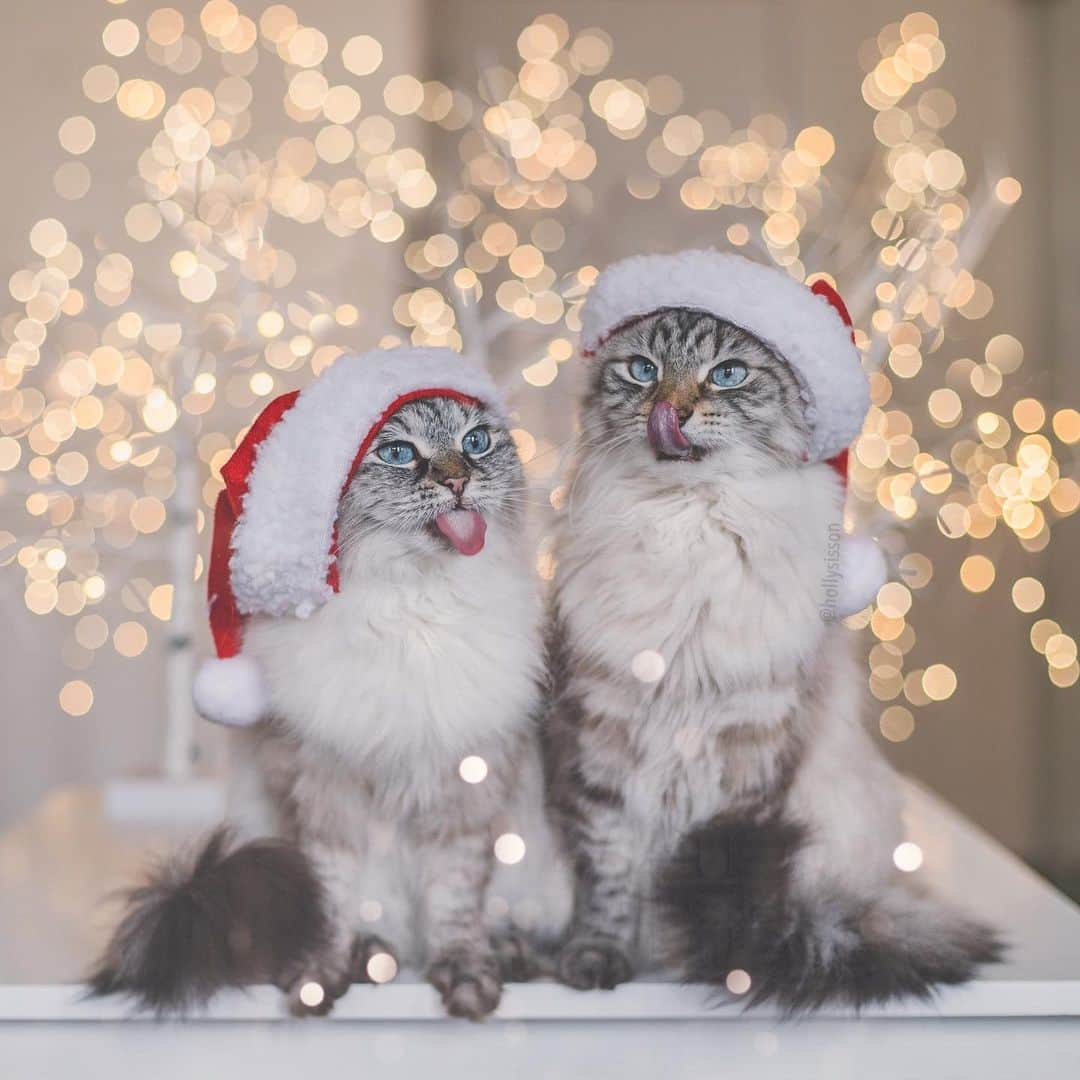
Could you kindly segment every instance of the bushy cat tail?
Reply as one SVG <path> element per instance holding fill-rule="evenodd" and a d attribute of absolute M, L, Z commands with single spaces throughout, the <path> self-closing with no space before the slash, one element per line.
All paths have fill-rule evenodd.
<path fill-rule="evenodd" d="M 139 1007 L 163 1013 L 182 1013 L 206 1003 L 218 989 L 267 981 L 279 982 L 316 950 L 326 937 L 327 923 L 322 888 L 312 867 L 299 849 L 281 841 L 265 839 L 237 845 L 227 828 L 218 828 L 192 856 L 171 858 L 155 870 L 147 881 L 126 895 L 126 910 L 98 964 L 87 980 L 90 995 L 129 994 Z"/>
<path fill-rule="evenodd" d="M 750 1005 L 771 1001 L 791 1015 L 834 1003 L 857 1008 L 902 997 L 929 998 L 939 986 L 967 982 L 980 964 L 999 960 L 1004 949 L 996 932 L 929 895 L 896 881 L 872 899 L 830 893 L 811 899 L 794 894 L 793 867 L 807 836 L 800 826 L 786 822 L 748 823 L 717 819 L 686 836 L 659 877 L 657 898 L 673 936 L 673 959 L 689 982 L 738 987 Z M 747 991 L 742 975 L 727 982 L 732 971 L 744 971 L 751 981 Z"/>

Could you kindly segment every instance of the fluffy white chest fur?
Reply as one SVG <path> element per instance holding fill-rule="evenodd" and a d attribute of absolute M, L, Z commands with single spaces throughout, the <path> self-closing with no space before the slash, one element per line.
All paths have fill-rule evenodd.
<path fill-rule="evenodd" d="M 531 575 L 521 571 L 522 553 L 494 529 L 484 550 L 472 558 L 449 552 L 402 554 L 393 536 L 377 534 L 362 541 L 343 567 L 341 591 L 307 619 L 269 618 L 251 620 L 244 648 L 261 663 L 269 683 L 274 712 L 298 737 L 319 743 L 368 775 L 407 772 L 421 791 L 425 769 L 446 770 L 447 764 L 518 734 L 529 719 L 536 700 L 541 653 Z"/>
<path fill-rule="evenodd" d="M 795 668 L 819 647 L 823 634 L 822 603 L 830 538 L 842 521 L 839 483 L 828 465 L 807 467 L 740 482 L 707 472 L 715 465 L 672 463 L 638 476 L 622 470 L 613 479 L 610 466 L 603 480 L 578 484 L 564 527 L 559 564 L 561 606 L 576 648 L 593 657 L 641 695 L 642 683 L 631 670 L 635 656 L 645 650 L 658 651 L 665 661 L 666 697 L 679 697 L 680 684 L 723 692 L 772 681 Z"/>
<path fill-rule="evenodd" d="M 559 558 L 559 608 L 573 654 L 588 660 L 569 675 L 576 693 L 589 714 L 613 718 L 630 742 L 638 766 L 630 776 L 610 775 L 666 845 L 670 837 L 722 808 L 721 777 L 728 795 L 771 785 L 783 763 L 769 732 L 779 733 L 797 704 L 800 670 L 820 652 L 829 625 L 821 618 L 830 541 L 842 521 L 838 480 L 828 466 L 813 466 L 737 482 L 703 463 L 662 465 L 641 473 L 607 466 L 602 482 L 582 477 L 567 515 Z M 758 733 L 739 754 L 725 733 L 735 728 Z"/>

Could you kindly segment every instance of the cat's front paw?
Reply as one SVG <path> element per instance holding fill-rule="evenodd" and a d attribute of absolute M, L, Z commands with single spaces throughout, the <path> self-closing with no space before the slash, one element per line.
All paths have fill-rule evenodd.
<path fill-rule="evenodd" d="M 289 1012 L 297 1017 L 325 1016 L 331 1011 L 335 1002 L 346 993 L 351 983 L 349 970 L 339 970 L 313 966 L 292 977 L 283 988 L 286 994 Z"/>
<path fill-rule="evenodd" d="M 397 959 L 391 947 L 382 939 L 375 935 L 361 935 L 354 940 L 351 961 L 352 982 L 383 984 L 394 979 L 398 971 Z"/>
<path fill-rule="evenodd" d="M 319 953 L 300 960 L 293 965 L 280 971 L 274 981 L 285 994 L 289 1011 L 295 1017 L 325 1016 L 331 1011 L 335 1002 L 347 992 L 352 982 L 350 952 L 328 948 Z"/>
<path fill-rule="evenodd" d="M 452 1016 L 478 1021 L 491 1014 L 500 1003 L 502 988 L 498 961 L 492 953 L 462 948 L 445 952 L 435 959 L 427 973 L 428 980 L 439 992 L 447 1012 Z"/>
<path fill-rule="evenodd" d="M 562 949 L 558 959 L 558 978 L 565 984 L 580 990 L 602 989 L 609 990 L 632 978 L 632 969 L 630 961 L 623 950 L 612 940 L 604 938 L 584 937 L 571 939 Z"/>
<path fill-rule="evenodd" d="M 540 954 L 531 944 L 524 934 L 516 930 L 511 930 L 503 934 L 498 935 L 492 940 L 503 982 L 526 982 L 536 978 L 543 973 L 544 968 Z"/>

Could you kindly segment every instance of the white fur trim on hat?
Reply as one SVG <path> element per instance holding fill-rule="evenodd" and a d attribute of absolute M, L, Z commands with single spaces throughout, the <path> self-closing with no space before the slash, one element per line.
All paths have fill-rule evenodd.
<path fill-rule="evenodd" d="M 709 250 L 694 250 L 671 255 L 634 256 L 605 268 L 587 296 L 582 315 L 581 351 L 592 355 L 612 332 L 629 320 L 664 307 L 687 307 L 703 310 L 746 329 L 777 349 L 801 378 L 805 391 L 808 419 L 811 426 L 810 460 L 825 460 L 847 447 L 860 432 L 869 404 L 868 382 L 848 329 L 834 307 L 778 268 L 760 265 L 741 256 Z"/>
<path fill-rule="evenodd" d="M 227 726 L 242 727 L 254 724 L 266 714 L 268 703 L 268 692 L 262 672 L 254 660 L 241 654 L 227 659 L 206 659 L 200 666 L 195 678 L 192 691 L 196 709 L 204 718 Z"/>
<path fill-rule="evenodd" d="M 365 437 L 393 401 L 414 390 L 447 389 L 473 397 L 501 413 L 506 412 L 494 384 L 486 372 L 447 349 L 403 348 L 342 357 L 304 390 L 258 448 L 240 516 L 233 533 L 229 575 L 239 612 L 306 617 L 333 594 L 326 578 L 339 500 L 352 464 Z"/>
<path fill-rule="evenodd" d="M 888 576 L 886 560 L 878 544 L 869 536 L 862 534 L 845 535 L 841 542 L 839 559 L 841 578 L 835 603 L 836 617 L 843 618 L 860 611 L 873 601 Z"/>

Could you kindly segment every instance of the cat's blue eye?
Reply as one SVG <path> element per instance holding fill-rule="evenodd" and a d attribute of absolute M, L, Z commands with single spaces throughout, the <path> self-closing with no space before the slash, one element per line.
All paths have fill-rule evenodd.
<path fill-rule="evenodd" d="M 481 426 L 473 429 L 466 433 L 462 440 L 462 448 L 467 455 L 475 457 L 484 454 L 491 446 L 491 435 L 487 428 Z"/>
<path fill-rule="evenodd" d="M 708 381 L 713 386 L 724 389 L 735 387 L 744 382 L 748 376 L 748 367 L 740 361 L 726 361 L 717 365 L 709 372 Z"/>
<path fill-rule="evenodd" d="M 415 449 L 409 442 L 397 441 L 379 447 L 376 452 L 379 459 L 388 464 L 398 466 L 410 465 L 415 459 L 416 455 Z"/>
<path fill-rule="evenodd" d="M 635 381 L 646 384 L 656 381 L 658 374 L 658 367 L 654 362 L 643 356 L 634 356 L 629 361 L 627 367 L 628 372 Z"/>

